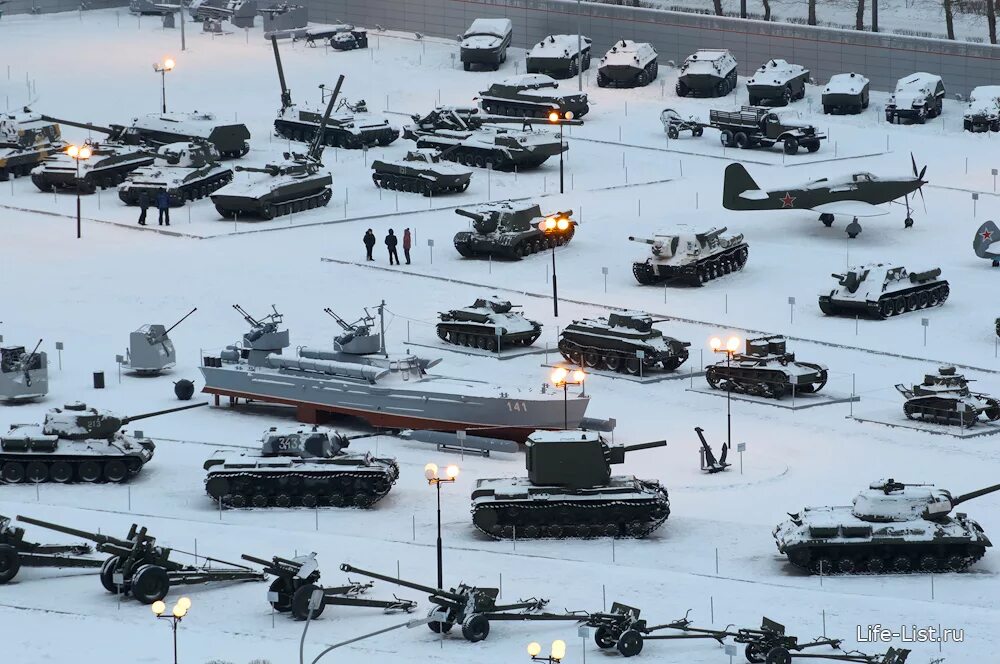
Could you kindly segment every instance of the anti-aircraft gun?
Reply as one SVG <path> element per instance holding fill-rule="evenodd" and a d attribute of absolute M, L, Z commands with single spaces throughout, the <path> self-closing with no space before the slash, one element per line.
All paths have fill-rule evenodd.
<path fill-rule="evenodd" d="M 159 324 L 147 324 L 130 333 L 130 341 L 126 356 L 126 362 L 122 365 L 139 375 L 155 375 L 166 369 L 173 367 L 176 362 L 176 352 L 172 341 L 168 334 L 198 309 L 194 308 L 169 328 Z"/>
<path fill-rule="evenodd" d="M 266 577 L 263 573 L 248 567 L 201 555 L 195 556 L 195 565 L 182 564 L 170 559 L 172 553 L 194 555 L 157 545 L 154 537 L 148 534 L 146 527 L 141 528 L 133 523 L 125 539 L 120 539 L 18 515 L 16 520 L 95 542 L 97 551 L 110 555 L 101 566 L 100 580 L 103 587 L 112 594 L 131 595 L 145 605 L 164 599 L 172 586 L 198 584 L 216 581 L 263 581 Z M 213 562 L 226 567 L 212 566 Z"/>
<path fill-rule="evenodd" d="M 627 453 L 666 446 L 666 440 L 625 446 L 611 446 L 598 432 L 582 430 L 558 431 L 537 431 L 531 434 L 526 443 L 527 478 L 479 479 L 472 493 L 473 524 L 482 532 L 497 539 L 619 537 L 641 538 L 656 530 L 670 515 L 668 491 L 658 481 L 637 479 L 633 476 L 612 476 L 612 465 L 623 464 Z"/>
<path fill-rule="evenodd" d="M 346 586 L 324 587 L 318 583 L 321 575 L 315 552 L 292 558 L 274 556 L 270 561 L 245 554 L 241 556 L 244 560 L 262 566 L 265 573 L 275 577 L 268 590 L 268 602 L 278 613 L 290 613 L 297 620 L 317 619 L 327 605 L 381 608 L 386 613 L 403 612 L 410 613 L 416 608 L 416 602 L 397 598 L 390 600 L 375 600 L 359 597 L 372 588 L 374 582 L 362 583 L 349 581 Z M 316 592 L 320 592 L 319 601 L 312 603 Z"/>
<path fill-rule="evenodd" d="M 499 588 L 480 588 L 459 583 L 459 587 L 448 590 L 427 586 L 358 568 L 345 563 L 339 567 L 345 573 L 353 572 L 390 583 L 429 593 L 429 602 L 436 605 L 427 616 L 433 619 L 427 624 L 431 631 L 437 633 L 448 633 L 456 625 L 461 625 L 463 637 L 472 642 L 483 641 L 489 634 L 491 621 L 566 621 L 581 622 L 587 618 L 583 615 L 574 613 L 554 614 L 541 611 L 549 604 L 547 599 L 530 598 L 510 604 L 497 604 Z"/>
<path fill-rule="evenodd" d="M 473 208 L 456 208 L 455 213 L 472 220 L 473 231 L 460 231 L 454 237 L 454 247 L 464 257 L 491 256 L 507 259 L 516 260 L 555 246 L 561 246 L 570 241 L 575 234 L 577 223 L 572 217 L 573 210 L 558 211 L 548 215 L 542 215 L 539 204 L 507 201 L 479 205 Z"/>
<path fill-rule="evenodd" d="M 21 111 L 0 113 L 0 181 L 7 181 L 10 176 L 24 176 L 47 158 L 65 149 L 66 145 L 61 136 L 59 125 L 48 120 L 26 107 Z"/>
<path fill-rule="evenodd" d="M 359 355 L 368 355 L 385 351 L 384 342 L 381 333 L 372 333 L 375 317 L 370 314 L 366 307 L 364 316 L 353 323 L 349 323 L 330 308 L 326 307 L 323 311 L 334 319 L 345 333 L 334 337 L 334 351 Z"/>
<path fill-rule="evenodd" d="M 22 346 L 0 347 L 0 402 L 17 402 L 37 399 L 45 396 L 48 391 L 47 354 L 38 350 L 42 342 L 41 338 L 30 353 Z"/>
<path fill-rule="evenodd" d="M 12 526 L 10 518 L 0 515 L 0 585 L 6 584 L 15 578 L 21 567 L 82 568 L 102 567 L 103 561 L 83 556 L 93 551 L 88 544 L 64 545 L 54 545 L 40 544 L 24 539 L 24 529 Z"/>

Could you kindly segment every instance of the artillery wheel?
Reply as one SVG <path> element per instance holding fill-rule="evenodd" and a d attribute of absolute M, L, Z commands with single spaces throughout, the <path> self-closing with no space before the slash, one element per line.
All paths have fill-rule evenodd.
<path fill-rule="evenodd" d="M 283 613 L 291 610 L 291 597 L 285 587 L 285 580 L 276 577 L 272 582 L 269 588 L 269 594 L 274 593 L 278 599 L 269 602 L 275 611 Z"/>
<path fill-rule="evenodd" d="M 102 564 L 99 575 L 102 586 L 109 592 L 113 594 L 118 594 L 119 588 L 114 582 L 114 572 L 118 565 L 120 559 L 119 556 L 111 556 Z M 124 587 L 120 590 L 125 591 Z"/>
<path fill-rule="evenodd" d="M 595 629 L 594 640 L 598 648 L 607 649 L 612 647 L 616 644 L 614 638 L 609 634 L 610 630 L 606 627 L 602 626 Z"/>
<path fill-rule="evenodd" d="M 298 588 L 291 597 L 291 613 L 294 618 L 301 621 L 310 618 L 310 602 L 313 591 L 321 588 L 314 584 L 307 584 Z M 325 602 L 321 602 L 318 607 L 311 612 L 311 619 L 316 619 L 322 614 L 325 607 Z"/>
<path fill-rule="evenodd" d="M 104 467 L 104 477 L 108 482 L 115 483 L 120 483 L 126 480 L 128 476 L 128 471 L 126 465 L 121 460 L 111 460 L 106 463 Z"/>
<path fill-rule="evenodd" d="M 78 471 L 78 474 L 81 481 L 91 483 L 97 482 L 101 476 L 101 466 L 95 461 L 85 461 L 80 464 Z"/>
<path fill-rule="evenodd" d="M 449 633 L 455 624 L 447 621 L 437 621 L 433 620 L 427 623 L 429 628 L 432 632 L 440 634 L 443 633 Z M 439 609 L 435 607 L 429 610 L 428 617 L 432 616 L 439 612 Z"/>
<path fill-rule="evenodd" d="M 143 604 L 151 604 L 164 598 L 167 594 L 170 588 L 169 578 L 165 569 L 156 565 L 143 565 L 137 571 L 134 577 L 131 590 L 132 595 Z"/>
<path fill-rule="evenodd" d="M 28 480 L 33 483 L 43 483 L 48 480 L 49 474 L 46 464 L 40 461 L 31 461 L 26 465 L 25 474 Z"/>
<path fill-rule="evenodd" d="M 23 464 L 11 461 L 4 464 L 0 473 L 4 482 L 11 483 L 19 483 L 23 481 L 25 477 L 25 470 Z"/>
<path fill-rule="evenodd" d="M 637 630 L 629 629 L 620 636 L 617 645 L 617 649 L 623 657 L 631 657 L 639 654 L 643 648 L 643 640 L 642 636 Z"/>
<path fill-rule="evenodd" d="M 15 548 L 9 545 L 4 544 L 0 546 L 0 585 L 5 584 L 12 580 L 17 574 L 20 568 L 20 558 Z"/>
<path fill-rule="evenodd" d="M 72 467 L 68 462 L 62 461 L 55 461 L 50 468 L 50 477 L 54 482 L 61 483 L 69 482 L 72 478 L 73 472 Z"/>
<path fill-rule="evenodd" d="M 768 652 L 764 661 L 768 664 L 791 664 L 792 660 L 792 656 L 787 649 L 779 646 L 772 649 Z"/>
<path fill-rule="evenodd" d="M 765 652 L 763 652 L 760 645 L 753 643 L 748 643 L 744 652 L 746 660 L 753 664 L 762 664 L 765 659 Z"/>
<path fill-rule="evenodd" d="M 489 620 L 484 616 L 480 614 L 474 614 L 467 617 L 462 625 L 462 635 L 469 641 L 474 643 L 486 639 L 490 631 L 490 627 Z"/>

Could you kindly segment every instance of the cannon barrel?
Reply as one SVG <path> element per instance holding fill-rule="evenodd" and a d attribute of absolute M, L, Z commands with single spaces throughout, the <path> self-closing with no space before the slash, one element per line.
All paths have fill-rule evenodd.
<path fill-rule="evenodd" d="M 189 312 L 179 320 L 167 329 L 165 331 L 163 336 L 165 336 L 174 329 L 187 318 L 191 315 L 197 311 L 197 306 Z"/>
<path fill-rule="evenodd" d="M 480 220 L 484 219 L 487 215 L 483 213 L 472 212 L 461 208 L 455 209 L 455 213 L 467 218 L 475 220 Z"/>
<path fill-rule="evenodd" d="M 112 124 L 110 127 L 106 127 L 90 123 L 66 120 L 42 114 L 42 118 L 47 121 L 93 131 L 111 136 L 117 136 L 124 130 L 124 126 Z"/>
<path fill-rule="evenodd" d="M 935 268 L 922 272 L 912 272 L 908 275 L 911 282 L 920 282 L 935 278 L 941 275 L 941 268 Z"/>
<path fill-rule="evenodd" d="M 274 567 L 274 561 L 270 561 L 259 558 L 246 554 L 242 554 L 241 557 L 242 559 L 259 565 L 266 568 L 270 567 Z"/>
<path fill-rule="evenodd" d="M 845 279 L 845 275 L 834 273 L 832 273 L 831 276 L 839 281 L 843 281 Z"/>
<path fill-rule="evenodd" d="M 321 162 L 325 138 L 325 130 L 333 110 L 334 104 L 338 97 L 345 78 L 342 73 L 338 79 L 314 138 L 308 152 L 308 157 L 317 162 Z"/>
<path fill-rule="evenodd" d="M 112 544 L 123 547 L 130 548 L 131 543 L 108 536 L 93 533 L 20 515 L 16 519 L 21 522 L 26 523 L 92 541 L 100 545 L 107 544 Z"/>
<path fill-rule="evenodd" d="M 265 173 L 272 176 L 276 176 L 280 173 L 280 169 L 274 165 L 269 164 L 263 167 L 256 167 L 237 165 L 234 167 L 236 171 L 242 172 Z"/>
<path fill-rule="evenodd" d="M 633 236 L 629 236 L 628 240 L 635 242 L 651 245 L 655 244 L 656 240 L 652 239 L 644 238 Z"/>
<path fill-rule="evenodd" d="M 624 446 L 622 450 L 626 453 L 646 449 L 664 447 L 668 444 L 666 440 L 659 440 L 650 442 L 631 445 Z"/>
<path fill-rule="evenodd" d="M 358 568 L 343 562 L 340 567 L 341 571 L 348 573 L 353 572 L 379 580 L 435 595 L 447 598 L 456 601 L 464 601 L 465 598 L 459 594 L 403 580 Z"/>
<path fill-rule="evenodd" d="M 952 505 L 954 506 L 959 504 L 1000 490 L 1000 484 L 997 484 L 961 495 L 951 500 Z"/>
<path fill-rule="evenodd" d="M 121 418 L 121 422 L 123 426 L 128 423 L 144 419 L 181 411 L 201 407 L 209 404 L 206 402 L 196 404 L 192 404 L 143 414 Z"/>

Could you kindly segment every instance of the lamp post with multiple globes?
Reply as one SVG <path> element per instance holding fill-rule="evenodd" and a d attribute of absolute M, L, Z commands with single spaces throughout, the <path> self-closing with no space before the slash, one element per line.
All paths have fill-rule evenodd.
<path fill-rule="evenodd" d="M 172 58 L 167 58 L 161 63 L 154 63 L 153 65 L 154 71 L 161 74 L 161 90 L 162 110 L 163 114 L 167 112 L 165 93 L 165 75 L 175 67 L 175 62 Z M 181 18 L 183 22 L 183 10 Z"/>
<path fill-rule="evenodd" d="M 445 470 L 445 477 L 440 477 L 438 473 L 439 469 L 437 465 L 433 463 L 428 463 L 425 467 L 425 476 L 429 484 L 435 486 L 437 495 L 437 540 L 436 544 L 437 550 L 437 588 L 443 588 L 443 559 L 441 529 L 441 499 L 440 488 L 442 483 L 451 483 L 455 482 L 459 473 L 459 468 L 455 465 L 448 465 Z"/>
<path fill-rule="evenodd" d="M 540 644 L 536 642 L 530 643 L 527 648 L 528 653 L 532 661 L 541 662 L 545 662 L 549 664 L 559 664 L 566 654 L 566 643 L 562 640 L 554 640 L 551 646 L 550 655 L 543 657 L 540 654 L 542 649 Z"/>
<path fill-rule="evenodd" d="M 536 227 L 548 236 L 555 232 L 564 232 L 570 227 L 570 221 L 568 217 L 559 215 L 550 215 L 541 220 Z M 559 240 L 555 237 L 550 237 L 549 242 L 552 252 L 552 277 L 554 317 L 558 317 L 558 299 L 555 252 Z"/>
<path fill-rule="evenodd" d="M 739 337 L 733 336 L 726 341 L 725 348 L 720 337 L 712 337 L 710 341 L 710 347 L 714 353 L 726 353 L 726 365 L 728 371 L 733 355 L 738 351 L 741 341 Z M 731 449 L 733 444 L 732 440 L 731 423 L 731 397 L 732 381 L 731 377 L 727 377 L 726 383 L 727 399 L 727 444 Z"/>
<path fill-rule="evenodd" d="M 80 170 L 80 162 L 89 159 L 92 155 L 92 148 L 88 145 L 79 146 L 75 145 L 70 145 L 65 152 L 74 159 L 76 166 L 76 220 L 77 238 L 81 239 L 81 205 L 80 192 L 82 184 Z"/>
<path fill-rule="evenodd" d="M 553 372 L 551 376 L 552 384 L 556 387 L 562 387 L 564 394 L 564 430 L 568 430 L 568 385 L 584 385 L 586 378 L 586 373 L 581 369 L 576 369 L 572 371 L 564 367 L 557 367 Z"/>
<path fill-rule="evenodd" d="M 170 620 L 173 634 L 173 640 L 174 664 L 178 663 L 177 652 L 177 629 L 178 625 L 185 616 L 191 606 L 191 602 L 189 598 L 185 597 L 180 597 L 169 615 L 165 615 L 166 605 L 162 600 L 154 602 L 151 607 L 152 611 L 157 618 Z"/>

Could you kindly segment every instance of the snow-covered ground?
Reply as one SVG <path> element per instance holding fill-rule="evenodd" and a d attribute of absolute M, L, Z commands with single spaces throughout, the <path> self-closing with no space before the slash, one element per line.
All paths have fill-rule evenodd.
<path fill-rule="evenodd" d="M 528 174 L 476 173 L 467 193 L 432 200 L 378 192 L 367 178 L 373 157 L 399 158 L 412 143 L 403 140 L 368 153 L 327 150 L 336 195 L 328 208 L 265 223 L 223 222 L 206 200 L 175 213 L 170 232 L 134 226 L 135 213 L 110 192 L 84 198 L 83 240 L 75 239 L 74 196 L 40 194 L 27 178 L 0 184 L 4 342 L 30 344 L 42 337 L 50 358 L 51 392 L 44 402 L 0 409 L 0 424 L 38 420 L 46 409 L 76 399 L 129 414 L 173 406 L 172 380 L 195 378 L 200 355 L 236 340 L 245 329 L 232 303 L 260 314 L 276 303 L 291 328 L 293 346 L 328 344 L 336 329 L 323 306 L 351 319 L 383 298 L 387 303 L 389 344 L 434 343 L 435 312 L 470 304 L 479 293 L 499 292 L 547 327 L 538 343 L 554 345 L 558 326 L 614 305 L 633 307 L 676 318 L 661 325 L 668 334 L 692 342 L 692 358 L 682 371 L 711 361 L 710 336 L 754 330 L 789 334 L 798 358 L 831 366 L 830 396 L 861 395 L 861 401 L 793 411 L 739 401 L 733 403 L 734 439 L 748 443 L 743 470 L 705 477 L 697 468 L 696 425 L 718 446 L 725 435 L 725 398 L 687 390 L 705 386 L 698 378 L 646 385 L 600 377 L 589 380 L 590 416 L 617 418 L 617 442 L 668 439 L 668 448 L 635 453 L 620 471 L 662 480 L 671 492 L 672 515 L 657 533 L 643 541 L 493 543 L 476 534 L 467 509 L 476 478 L 524 475 L 521 455 L 458 458 L 418 443 L 377 436 L 353 445 L 399 458 L 402 479 L 374 510 L 217 511 L 204 493 L 202 463 L 218 445 L 251 445 L 267 426 L 292 422 L 280 408 L 249 413 L 207 408 L 145 421 L 140 428 L 158 441 L 157 456 L 131 486 L 1 486 L 0 515 L 25 514 L 115 535 L 141 522 L 165 545 L 228 560 L 316 551 L 330 586 L 342 580 L 341 561 L 428 583 L 434 579 L 434 495 L 421 474 L 426 461 L 461 464 L 459 481 L 442 489 L 446 581 L 502 586 L 504 599 L 546 596 L 555 610 L 598 610 L 616 600 L 638 607 L 655 624 L 690 614 L 697 624 L 754 626 L 764 613 L 805 639 L 825 632 L 857 648 L 857 625 L 965 627 L 964 644 L 915 644 L 911 663 L 988 661 L 1000 644 L 1000 563 L 993 551 L 966 574 L 816 579 L 794 572 L 775 551 L 770 531 L 787 513 L 807 504 L 843 504 L 876 477 L 936 482 L 959 493 L 995 483 L 1000 463 L 996 437 L 961 439 L 855 421 L 849 415 L 903 419 L 896 382 L 915 382 L 940 361 L 964 363 L 982 392 L 1000 393 L 991 267 L 971 252 L 972 233 L 995 209 L 996 136 L 961 132 L 961 105 L 948 100 L 943 117 L 922 126 L 889 126 L 880 118 L 886 95 L 873 93 L 871 108 L 860 116 L 822 116 L 817 86 L 792 107 L 831 136 L 815 155 L 723 151 L 714 132 L 667 142 L 657 117 L 666 105 L 706 119 L 709 109 L 747 101 L 744 86 L 727 100 L 677 100 L 671 70 L 644 90 L 604 90 L 595 86 L 596 67 L 584 79 L 594 107 L 583 126 L 569 131 L 565 194 L 559 196 L 557 159 Z M 33 108 L 60 117 L 116 123 L 158 109 L 160 81 L 148 65 L 170 54 L 179 64 L 167 77 L 167 105 L 174 110 L 206 110 L 247 123 L 253 136 L 249 163 L 261 163 L 287 146 L 268 137 L 279 97 L 270 49 L 257 30 L 213 38 L 189 29 L 187 52 L 179 53 L 179 35 L 150 20 L 104 11 L 41 17 L 6 17 L 0 27 L 0 94 L 11 108 L 25 104 L 29 81 Z M 105 594 L 92 574 L 29 568 L 0 591 L 0 638 L 11 662 L 65 662 L 91 652 L 109 664 L 168 661 L 170 635 L 143 606 Z M 523 51 L 513 52 L 499 74 L 461 72 L 455 44 L 372 32 L 370 50 L 338 53 L 284 43 L 283 58 L 294 100 L 318 102 L 317 85 L 347 75 L 344 93 L 399 123 L 437 103 L 467 104 L 496 77 L 523 72 Z M 862 169 L 884 174 L 910 172 L 910 153 L 927 168 L 926 213 L 917 201 L 914 228 L 903 230 L 901 207 L 866 221 L 860 238 L 848 242 L 841 219 L 829 230 L 806 212 L 735 213 L 720 208 L 723 168 L 739 156 L 764 188 Z M 178 634 L 184 662 L 294 662 L 302 625 L 269 611 L 264 583 L 186 588 L 194 603 Z M 548 255 L 511 263 L 463 260 L 451 248 L 451 236 L 468 224 L 449 207 L 503 197 L 535 197 L 545 210 L 572 208 L 581 224 L 572 243 L 557 252 L 561 316 L 552 317 Z M 945 307 L 880 322 L 824 318 L 815 298 L 848 263 L 892 259 L 915 269 L 940 266 L 953 291 Z M 634 282 L 630 266 L 646 249 L 626 238 L 681 226 L 697 230 L 720 225 L 745 234 L 752 250 L 745 270 L 700 288 L 642 288 Z M 341 662 L 431 658 L 454 662 L 517 662 L 529 640 L 567 639 L 572 663 L 602 656 L 571 624 L 498 622 L 487 641 L 472 645 L 454 634 L 442 641 L 423 627 L 379 637 L 332 653 Z M 199 311 L 171 334 L 179 353 L 178 368 L 163 378 L 117 377 L 114 359 L 141 323 L 170 323 L 196 305 Z M 498 362 L 442 350 L 440 371 L 527 386 L 548 380 L 539 355 Z M 330 607 L 308 633 L 306 653 L 401 621 L 373 610 Z M 415 230 L 414 265 L 397 267 L 363 262 L 362 234 L 371 226 L 380 239 L 389 228 Z M 702 663 L 728 660 L 714 641 L 650 642 L 641 657 Z M 990 533 L 1000 533 L 996 495 L 962 506 Z M 426 603 L 422 594 L 378 583 L 372 596 L 399 595 Z M 91 372 L 104 370 L 107 389 L 91 390 Z M 65 542 L 59 535 L 29 528 L 36 541 Z M 344 421 L 342 430 L 365 431 L 357 422 Z M 87 133 L 65 128 L 68 137 L 81 141 Z M 887 644 L 860 644 L 864 651 L 884 650 Z M 58 370 L 56 340 L 65 343 Z M 101 47 L 78 47 L 80 36 Z"/>

